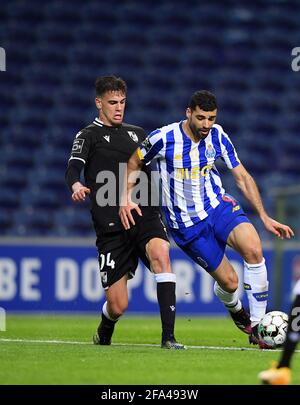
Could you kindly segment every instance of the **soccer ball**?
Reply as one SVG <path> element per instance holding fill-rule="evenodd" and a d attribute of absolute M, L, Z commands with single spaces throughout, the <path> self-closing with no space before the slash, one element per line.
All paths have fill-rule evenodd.
<path fill-rule="evenodd" d="M 271 311 L 273 312 L 266 313 L 260 322 L 258 326 L 258 332 L 262 340 L 269 346 L 273 348 L 277 347 L 282 346 L 286 338 L 287 327 L 288 323 L 288 316 L 286 313 L 279 311 Z"/>

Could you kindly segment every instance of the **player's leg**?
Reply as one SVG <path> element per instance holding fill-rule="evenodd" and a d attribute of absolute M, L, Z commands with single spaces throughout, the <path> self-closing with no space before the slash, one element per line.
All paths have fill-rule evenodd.
<path fill-rule="evenodd" d="M 290 367 L 291 359 L 294 352 L 297 344 L 300 340 L 300 280 L 298 280 L 294 288 L 293 292 L 295 297 L 289 314 L 289 317 L 286 340 L 284 344 L 284 349 L 282 353 L 281 358 L 279 362 L 278 367 Z"/>
<path fill-rule="evenodd" d="M 244 309 L 240 300 L 238 296 L 238 277 L 235 271 L 226 256 L 224 255 L 222 260 L 216 270 L 210 272 L 211 275 L 216 281 L 214 285 L 214 291 L 220 300 L 224 305 L 229 312 L 231 316 L 237 327 L 245 333 L 250 334 L 251 332 L 251 325 L 249 315 Z"/>
<path fill-rule="evenodd" d="M 251 333 L 251 343 L 260 344 L 264 343 L 259 341 L 257 328 L 258 323 L 266 312 L 268 289 L 267 273 L 264 260 L 262 254 L 262 250 L 259 237 L 255 229 L 248 219 L 239 203 L 232 196 L 225 194 L 221 202 L 215 211 L 214 218 L 214 226 L 216 238 L 221 242 L 226 243 L 240 253 L 244 260 L 244 283 L 249 302 L 251 322 L 253 329 Z M 252 335 L 254 335 L 255 343 L 252 339 Z"/>
<path fill-rule="evenodd" d="M 228 310 L 238 328 L 246 333 L 250 333 L 250 320 L 249 316 L 242 306 L 237 294 L 238 278 L 236 273 L 225 255 L 226 241 L 218 240 L 215 235 L 214 230 L 215 228 L 213 215 L 202 222 L 184 230 L 172 230 L 171 232 L 175 241 L 182 250 L 192 259 L 198 264 L 202 266 L 216 281 L 214 288 L 215 293 Z"/>
<path fill-rule="evenodd" d="M 153 272 L 157 285 L 157 297 L 160 310 L 162 329 L 162 347 L 170 349 L 184 349 L 184 346 L 176 341 L 174 333 L 176 309 L 176 275 L 172 272 L 171 263 L 169 255 L 169 243 L 165 228 L 160 218 L 159 214 L 153 216 L 143 217 L 138 226 L 138 233 L 136 237 L 137 246 L 137 251 L 139 256 L 147 267 Z"/>
<path fill-rule="evenodd" d="M 241 254 L 244 260 L 244 285 L 249 302 L 251 323 L 254 335 L 251 343 L 259 343 L 259 337 L 257 329 L 259 322 L 265 314 L 266 312 L 268 293 L 268 288 L 267 271 L 262 252 L 261 241 L 255 229 L 251 223 L 239 223 L 229 234 L 227 242 L 232 247 Z"/>
<path fill-rule="evenodd" d="M 106 345 L 110 344 L 115 325 L 117 321 L 127 309 L 128 303 L 127 280 L 133 277 L 138 263 L 138 260 L 134 252 L 134 248 L 125 230 L 120 232 L 103 235 L 97 239 L 97 245 L 99 256 L 99 264 L 102 287 L 104 288 L 106 296 L 106 300 L 103 306 L 101 316 L 101 320 L 93 340 L 95 344 L 101 344 Z"/>
<path fill-rule="evenodd" d="M 294 293 L 295 297 L 289 313 L 289 317 L 286 340 L 284 344 L 283 350 L 280 357 L 279 363 L 275 365 L 268 370 L 261 372 L 258 376 L 261 381 L 265 384 L 276 385 L 286 385 L 290 384 L 291 378 L 291 361 L 297 345 L 300 340 L 300 280 L 298 280 L 294 288 L 293 295 Z"/>
<path fill-rule="evenodd" d="M 169 242 L 159 238 L 152 238 L 145 246 L 147 257 L 150 263 L 151 270 L 154 274 L 157 285 L 157 297 L 160 309 L 162 328 L 162 347 L 167 348 L 182 349 L 185 347 L 176 341 L 174 333 L 176 309 L 176 297 L 175 293 L 176 287 L 176 275 L 172 271 L 169 253 Z"/>
<path fill-rule="evenodd" d="M 111 339 L 114 329 L 116 323 L 126 310 L 128 306 L 128 300 L 127 283 L 128 277 L 126 273 L 124 276 L 108 288 L 105 292 L 106 296 L 106 300 L 102 308 L 101 321 L 97 329 L 97 332 L 94 337 L 94 343 L 104 345 L 111 345 Z"/>

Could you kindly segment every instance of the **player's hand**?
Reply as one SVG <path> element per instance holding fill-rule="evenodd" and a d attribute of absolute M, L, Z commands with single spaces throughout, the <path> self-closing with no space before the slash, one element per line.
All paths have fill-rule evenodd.
<path fill-rule="evenodd" d="M 76 202 L 81 202 L 85 200 L 86 195 L 90 194 L 91 190 L 88 188 L 84 186 L 81 186 L 73 192 L 72 196 L 72 200 Z"/>
<path fill-rule="evenodd" d="M 280 223 L 273 219 L 269 217 L 263 220 L 266 229 L 270 232 L 274 234 L 279 238 L 282 239 L 286 238 L 289 239 L 294 236 L 294 233 L 292 229 L 288 226 Z"/>
<path fill-rule="evenodd" d="M 131 212 L 132 210 L 136 210 L 137 213 L 141 216 L 142 216 L 142 214 L 141 210 L 138 205 L 133 202 L 129 202 L 127 205 L 121 206 L 119 210 L 119 214 L 122 224 L 126 230 L 129 230 L 130 228 L 130 224 L 135 225 L 135 222 Z"/>

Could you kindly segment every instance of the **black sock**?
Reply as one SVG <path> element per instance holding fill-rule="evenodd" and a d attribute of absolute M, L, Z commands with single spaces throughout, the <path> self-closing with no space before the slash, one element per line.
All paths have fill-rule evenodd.
<path fill-rule="evenodd" d="M 296 325 L 293 324 L 293 322 L 297 317 L 299 318 L 300 306 L 300 295 L 297 295 L 292 305 L 289 315 L 289 319 L 287 331 L 287 335 L 286 340 L 284 344 L 284 349 L 282 353 L 280 361 L 277 368 L 284 367 L 290 367 L 291 358 L 300 339 L 300 332 L 299 327 L 300 329 L 299 319 L 296 322 Z M 294 309 L 297 308 L 297 310 Z"/>
<path fill-rule="evenodd" d="M 98 332 L 99 336 L 103 335 L 111 337 L 114 330 L 115 325 L 117 321 L 113 321 L 109 319 L 102 313 L 102 319 L 98 327 Z"/>
<path fill-rule="evenodd" d="M 172 282 L 157 282 L 157 296 L 160 309 L 161 318 L 162 326 L 162 341 L 171 340 L 169 339 L 174 339 L 174 331 L 176 308 L 176 298 L 175 293 L 176 283 Z"/>

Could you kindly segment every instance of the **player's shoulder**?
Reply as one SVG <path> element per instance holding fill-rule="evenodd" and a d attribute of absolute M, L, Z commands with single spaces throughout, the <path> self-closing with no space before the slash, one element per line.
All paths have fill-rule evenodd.
<path fill-rule="evenodd" d="M 220 124 L 214 124 L 212 127 L 212 131 L 216 133 L 214 134 L 220 135 L 225 134 L 225 132 L 223 128 Z"/>
<path fill-rule="evenodd" d="M 178 122 L 173 122 L 175 123 L 168 124 L 162 127 L 156 129 L 149 134 L 149 137 L 158 136 L 164 137 L 168 132 L 173 131 L 179 128 L 180 123 Z"/>
<path fill-rule="evenodd" d="M 141 132 L 145 132 L 143 128 L 139 126 L 131 124 L 125 123 L 123 123 L 122 126 L 124 129 L 129 130 Z"/>
<path fill-rule="evenodd" d="M 79 131 L 76 133 L 75 138 L 86 138 L 84 139 L 91 137 L 97 130 L 97 126 L 93 123 L 92 123 L 83 128 Z"/>
<path fill-rule="evenodd" d="M 141 127 L 136 125 L 125 123 L 123 123 L 122 125 L 122 129 L 123 128 L 127 131 L 129 131 L 137 133 L 138 135 L 142 134 L 145 135 L 145 130 Z"/>

